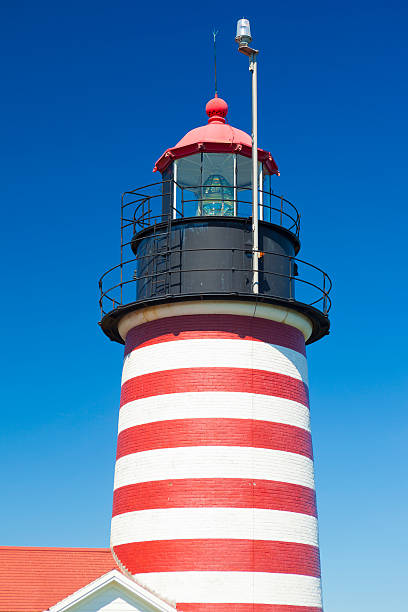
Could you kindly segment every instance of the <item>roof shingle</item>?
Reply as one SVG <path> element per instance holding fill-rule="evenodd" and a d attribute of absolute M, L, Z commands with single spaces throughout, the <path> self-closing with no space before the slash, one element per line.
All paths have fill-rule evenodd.
<path fill-rule="evenodd" d="M 109 549 L 77 548 L 13 547 L 0 547 L 0 612 L 41 612 L 56 604 L 61 600 L 109 571 L 118 568 Z"/>

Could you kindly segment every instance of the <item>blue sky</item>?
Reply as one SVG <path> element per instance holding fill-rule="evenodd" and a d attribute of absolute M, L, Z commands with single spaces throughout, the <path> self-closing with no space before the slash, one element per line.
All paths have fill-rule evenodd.
<path fill-rule="evenodd" d="M 2 350 L 0 354 L 3 396 L 1 545 L 108 546 L 122 351 L 121 347 L 109 342 L 98 329 L 97 280 L 101 273 L 119 260 L 119 211 L 121 191 L 151 182 L 153 162 L 188 130 L 205 122 L 204 105 L 213 94 L 211 30 L 218 28 L 219 94 L 229 102 L 229 122 L 250 132 L 250 83 L 246 60 L 237 52 L 234 40 L 236 18 L 249 17 L 259 50 L 259 145 L 272 152 L 282 172 L 274 186 L 302 210 L 302 257 L 328 270 L 334 281 L 331 335 L 308 349 L 317 482 L 324 595 L 326 612 L 378 612 L 398 608 L 406 601 L 407 427 L 406 305 L 407 147 L 407 7 L 401 2 L 298 2 L 246 4 L 240 1 L 215 5 L 201 3 L 74 1 L 65 4 L 41 1 L 5 4 L 1 21 L 2 212 Z"/>

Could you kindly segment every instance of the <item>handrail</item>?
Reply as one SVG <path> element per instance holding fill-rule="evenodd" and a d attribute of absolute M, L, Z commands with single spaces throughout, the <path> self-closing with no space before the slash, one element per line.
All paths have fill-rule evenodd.
<path fill-rule="evenodd" d="M 127 218 L 123 215 L 126 208 L 133 207 L 132 218 L 136 228 L 146 228 L 153 224 L 153 220 L 161 217 L 162 221 L 166 221 L 167 217 L 171 219 L 197 215 L 185 214 L 185 206 L 194 204 L 199 208 L 202 202 L 208 202 L 208 198 L 198 196 L 208 185 L 196 185 L 186 186 L 172 179 L 149 184 L 133 190 L 125 191 L 122 195 L 122 219 Z M 262 201 L 259 205 L 263 212 L 262 216 L 263 220 L 275 223 L 289 230 L 299 236 L 300 230 L 300 214 L 294 205 L 284 197 L 274 193 L 270 190 L 260 189 L 259 192 L 262 196 Z M 222 201 L 231 203 L 238 216 L 252 216 L 252 191 L 250 187 L 240 187 L 233 192 L 242 195 L 248 192 L 248 200 L 243 197 L 229 198 L 222 198 Z M 154 210 L 154 206 L 158 204 L 158 199 L 168 198 L 169 211 Z M 181 193 L 180 205 L 171 201 L 174 187 Z M 185 192 L 196 193 L 197 197 L 185 197 Z M 247 209 L 247 214 L 240 214 L 239 209 Z M 275 200 L 279 202 L 275 207 L 273 204 Z M 167 185 L 167 190 L 163 189 Z"/>
<path fill-rule="evenodd" d="M 185 296 L 230 294 L 248 296 L 254 295 L 252 257 L 244 257 L 252 253 L 251 247 L 241 248 L 223 247 L 171 248 L 172 222 L 194 217 L 208 219 L 213 217 L 195 214 L 208 199 L 201 196 L 205 185 L 186 187 L 171 179 L 123 192 L 121 202 L 121 228 L 120 263 L 107 270 L 99 280 L 101 318 L 128 304 L 143 303 L 151 299 L 167 299 Z M 271 299 L 291 303 L 293 307 L 302 309 L 312 307 L 327 317 L 331 307 L 330 292 L 333 285 L 328 275 L 318 267 L 294 256 L 272 251 L 257 250 L 260 266 L 257 299 Z M 270 191 L 260 190 L 263 195 L 263 220 L 279 226 L 299 236 L 300 228 L 300 215 L 295 206 L 287 199 Z M 250 220 L 252 213 L 252 191 L 249 186 L 234 191 L 235 199 L 227 196 L 218 201 L 231 202 L 235 219 Z M 135 239 L 141 231 L 150 227 L 149 237 L 154 247 L 150 253 L 136 254 Z M 220 252 L 220 265 L 214 268 L 214 257 L 205 266 L 206 256 L 211 252 Z M 204 281 L 195 292 L 195 277 Z M 231 257 L 221 253 L 231 252 Z M 229 219 L 234 217 L 229 215 L 222 218 Z M 225 265 L 230 259 L 231 265 Z"/>
<path fill-rule="evenodd" d="M 152 259 L 158 256 L 165 258 L 178 253 L 220 251 L 248 253 L 248 249 L 208 247 L 197 249 L 168 249 L 152 254 L 137 256 L 114 266 L 105 272 L 99 280 L 101 317 L 109 312 L 104 308 L 104 299 L 113 304 L 113 310 L 123 305 L 121 298 L 114 298 L 110 295 L 114 290 L 134 282 L 136 292 L 138 287 L 137 282 L 167 276 L 197 272 L 223 272 L 227 271 L 242 272 L 249 276 L 252 272 L 251 268 L 210 267 L 204 268 L 188 268 L 159 271 L 140 275 L 131 270 L 131 278 L 123 277 L 123 269 L 130 264 L 137 266 L 146 259 Z M 319 267 L 298 258 L 271 251 L 262 251 L 262 257 L 269 255 L 285 259 L 289 265 L 289 274 L 265 269 L 260 271 L 261 275 L 271 276 L 288 279 L 289 289 L 294 281 L 314 288 L 318 293 L 318 298 L 308 302 L 297 300 L 310 306 L 323 302 L 322 313 L 327 315 L 331 307 L 331 300 L 329 294 L 332 288 L 332 282 L 329 276 Z M 312 269 L 321 275 L 321 283 L 318 284 L 291 272 L 294 268 L 293 264 L 304 266 L 307 270 Z M 104 287 L 104 280 L 116 270 L 121 270 L 121 279 L 106 289 Z M 257 295 L 269 297 L 282 297 L 280 296 L 273 296 L 262 290 L 262 284 Z M 287 301 L 293 301 L 295 297 L 290 297 Z M 207 293 L 203 288 L 202 294 Z M 176 295 L 183 295 L 182 292 Z"/>

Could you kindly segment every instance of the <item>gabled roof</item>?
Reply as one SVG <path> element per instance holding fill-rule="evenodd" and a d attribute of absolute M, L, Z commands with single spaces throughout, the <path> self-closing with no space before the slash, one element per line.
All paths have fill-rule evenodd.
<path fill-rule="evenodd" d="M 136 610 L 142 609 L 154 612 L 174 612 L 176 608 L 162 600 L 154 594 L 144 588 L 123 574 L 118 570 L 112 570 L 66 598 L 54 606 L 50 608 L 49 612 L 67 612 L 75 606 L 81 604 L 87 609 L 105 609 L 105 605 L 110 603 L 113 598 L 115 601 L 115 609 L 120 606 L 119 599 L 128 603 L 131 601 Z"/>
<path fill-rule="evenodd" d="M 0 612 L 41 612 L 49 608 L 69 595 L 113 569 L 117 568 L 110 549 L 76 548 L 8 547 L 0 547 Z"/>

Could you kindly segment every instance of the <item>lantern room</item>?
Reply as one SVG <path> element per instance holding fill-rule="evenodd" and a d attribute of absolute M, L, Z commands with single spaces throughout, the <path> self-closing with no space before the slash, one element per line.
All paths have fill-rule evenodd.
<path fill-rule="evenodd" d="M 124 193 L 122 197 L 120 263 L 106 272 L 100 279 L 102 328 L 112 340 L 123 342 L 120 330 L 121 321 L 134 311 L 155 304 L 193 300 L 233 300 L 266 302 L 302 313 L 311 322 L 313 329 L 308 342 L 313 342 L 329 331 L 328 312 L 330 305 L 330 280 L 322 270 L 297 258 L 300 247 L 300 215 L 295 206 L 285 198 L 274 193 L 271 179 L 280 173 L 271 153 L 258 148 L 258 164 L 253 162 L 251 136 L 227 123 L 228 104 L 217 96 L 206 104 L 208 123 L 191 130 L 173 147 L 166 150 L 156 162 L 154 169 L 158 178 L 155 182 Z M 254 219 L 255 215 L 259 241 L 254 245 Z M 252 181 L 253 167 L 258 169 L 258 180 Z"/>
<path fill-rule="evenodd" d="M 208 118 L 208 124 L 191 130 L 173 147 L 166 150 L 156 163 L 155 170 L 162 174 L 164 184 L 162 214 L 167 217 L 171 209 L 176 219 L 182 201 L 183 207 L 183 216 L 217 216 L 226 217 L 247 216 L 247 212 L 239 204 L 244 204 L 251 189 L 252 179 L 252 141 L 249 135 L 227 123 L 228 104 L 222 99 L 215 97 L 206 104 L 206 111 Z M 269 152 L 258 149 L 258 184 L 260 188 L 260 205 L 262 209 L 262 194 L 267 181 L 269 189 L 271 176 L 279 174 L 277 166 Z"/>

